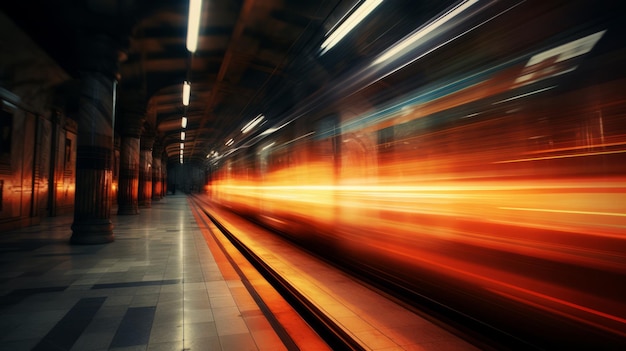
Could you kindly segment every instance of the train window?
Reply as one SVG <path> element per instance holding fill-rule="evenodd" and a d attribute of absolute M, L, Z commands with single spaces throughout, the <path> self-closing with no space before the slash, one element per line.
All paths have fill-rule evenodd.
<path fill-rule="evenodd" d="M 315 152 L 316 158 L 320 161 L 325 161 L 332 162 L 337 158 L 335 157 L 339 151 L 339 146 L 337 141 L 338 127 L 338 120 L 337 116 L 328 116 L 317 122 L 315 130 L 316 141 Z"/>
<path fill-rule="evenodd" d="M 602 108 L 600 108 L 595 112 L 597 116 L 599 124 L 601 128 L 603 138 L 620 139 L 626 135 L 626 104 L 622 103 L 609 106 Z"/>
<path fill-rule="evenodd" d="M 263 167 L 265 171 L 270 173 L 291 167 L 293 164 L 292 157 L 292 144 L 294 131 L 292 123 L 281 129 L 281 132 L 271 144 L 264 146 L 261 152 L 262 157 L 266 159 L 266 163 Z"/>
<path fill-rule="evenodd" d="M 393 126 L 382 129 L 378 131 L 378 147 L 379 157 L 381 161 L 387 156 L 393 153 L 393 149 L 395 138 L 395 131 Z"/>

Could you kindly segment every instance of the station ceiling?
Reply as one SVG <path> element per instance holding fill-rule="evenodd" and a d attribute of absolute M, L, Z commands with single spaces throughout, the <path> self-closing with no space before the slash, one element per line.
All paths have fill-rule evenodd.
<path fill-rule="evenodd" d="M 188 117 L 184 153 L 185 162 L 202 164 L 212 149 L 221 146 L 246 123 L 258 115 L 276 116 L 291 106 L 299 98 L 296 86 L 302 86 L 302 79 L 290 73 L 295 65 L 306 64 L 308 55 L 313 55 L 328 28 L 357 1 L 325 0 L 203 0 L 198 49 L 193 55 L 186 48 L 187 22 L 189 4 L 187 0 L 21 0 L 2 3 L 3 10 L 71 76 L 76 77 L 81 56 L 79 37 L 83 34 L 104 33 L 119 40 L 121 52 L 118 89 L 120 100 L 132 100 L 133 95 L 146 104 L 145 129 L 155 134 L 167 153 L 169 165 L 179 162 L 179 148 L 182 116 Z M 305 90 L 314 90 L 316 79 L 321 84 L 328 73 L 314 66 L 309 67 Z M 181 104 L 182 83 L 189 80 L 192 86 L 190 104 L 186 107 Z"/>

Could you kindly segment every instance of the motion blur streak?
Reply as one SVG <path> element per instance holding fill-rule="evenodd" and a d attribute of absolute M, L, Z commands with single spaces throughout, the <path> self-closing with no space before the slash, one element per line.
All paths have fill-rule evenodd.
<path fill-rule="evenodd" d="M 484 1 L 447 3 L 429 2 L 414 13 L 409 0 L 401 11 L 393 11 L 385 1 L 369 19 L 360 41 L 346 36 L 332 51 L 314 59 L 331 73 L 325 85 L 242 144 L 222 149 L 207 187 L 211 200 L 271 228 L 338 263 L 419 296 L 424 296 L 542 349 L 577 348 L 618 349 L 626 347 L 626 99 L 626 14 L 612 1 L 552 1 L 528 0 L 520 2 Z M 378 65 L 371 64 L 394 46 L 432 24 L 438 23 L 396 57 Z M 438 49 L 415 60 L 427 48 Z M 334 67 L 354 66 L 344 72 Z"/>
<path fill-rule="evenodd" d="M 611 154 L 626 153 L 626 150 L 618 150 L 616 151 L 612 151 L 596 152 L 576 154 L 567 155 L 551 156 L 532 158 L 512 160 L 498 161 L 494 163 L 503 163 L 522 162 L 553 159 L 564 158 L 591 156 L 606 155 Z"/>

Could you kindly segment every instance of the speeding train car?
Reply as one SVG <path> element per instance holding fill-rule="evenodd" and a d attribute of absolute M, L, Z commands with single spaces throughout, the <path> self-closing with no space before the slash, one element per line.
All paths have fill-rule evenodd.
<path fill-rule="evenodd" d="M 375 18 L 366 37 L 375 39 L 351 47 L 369 51 L 340 70 L 330 66 L 332 49 L 313 58 L 331 71 L 329 82 L 284 114 L 278 123 L 267 125 L 243 147 L 226 149 L 208 187 L 211 200 L 251 218 L 305 246 L 364 275 L 376 276 L 395 290 L 419 296 L 483 323 L 532 347 L 550 349 L 565 346 L 611 349 L 626 345 L 626 19 L 617 1 L 479 1 L 451 2 L 424 18 Z M 388 38 L 385 29 L 398 22 L 414 24 L 403 34 Z"/>

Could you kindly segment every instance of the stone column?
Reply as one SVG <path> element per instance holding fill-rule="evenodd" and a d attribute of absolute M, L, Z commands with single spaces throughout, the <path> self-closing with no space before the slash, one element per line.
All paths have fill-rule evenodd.
<path fill-rule="evenodd" d="M 160 141 L 155 141 L 153 148 L 153 152 L 152 156 L 153 160 L 152 167 L 152 201 L 159 201 L 162 197 L 162 158 L 163 146 Z"/>
<path fill-rule="evenodd" d="M 120 126 L 119 131 L 121 137 L 119 175 L 118 180 L 118 215 L 135 215 L 139 213 L 138 204 L 139 179 L 140 159 L 140 137 L 145 111 L 145 102 L 140 92 L 136 91 L 120 91 L 118 125 Z"/>
<path fill-rule="evenodd" d="M 162 188 L 161 197 L 165 197 L 167 194 L 168 183 L 167 170 L 167 161 L 166 159 L 162 159 Z"/>
<path fill-rule="evenodd" d="M 86 39 L 81 48 L 81 91 L 79 106 L 77 142 L 76 185 L 74 209 L 74 220 L 71 228 L 73 232 L 70 241 L 74 244 L 96 244 L 112 242 L 114 239 L 113 228 L 110 218 L 112 201 L 111 197 L 113 150 L 113 134 L 116 88 L 116 75 L 118 71 L 119 61 L 118 47 L 116 42 L 108 36 L 95 34 Z"/>
<path fill-rule="evenodd" d="M 150 208 L 152 199 L 152 149 L 154 141 L 154 136 L 148 135 L 146 130 L 141 137 L 140 144 L 141 149 L 140 154 L 139 183 L 139 191 L 138 206 L 143 207 Z"/>

